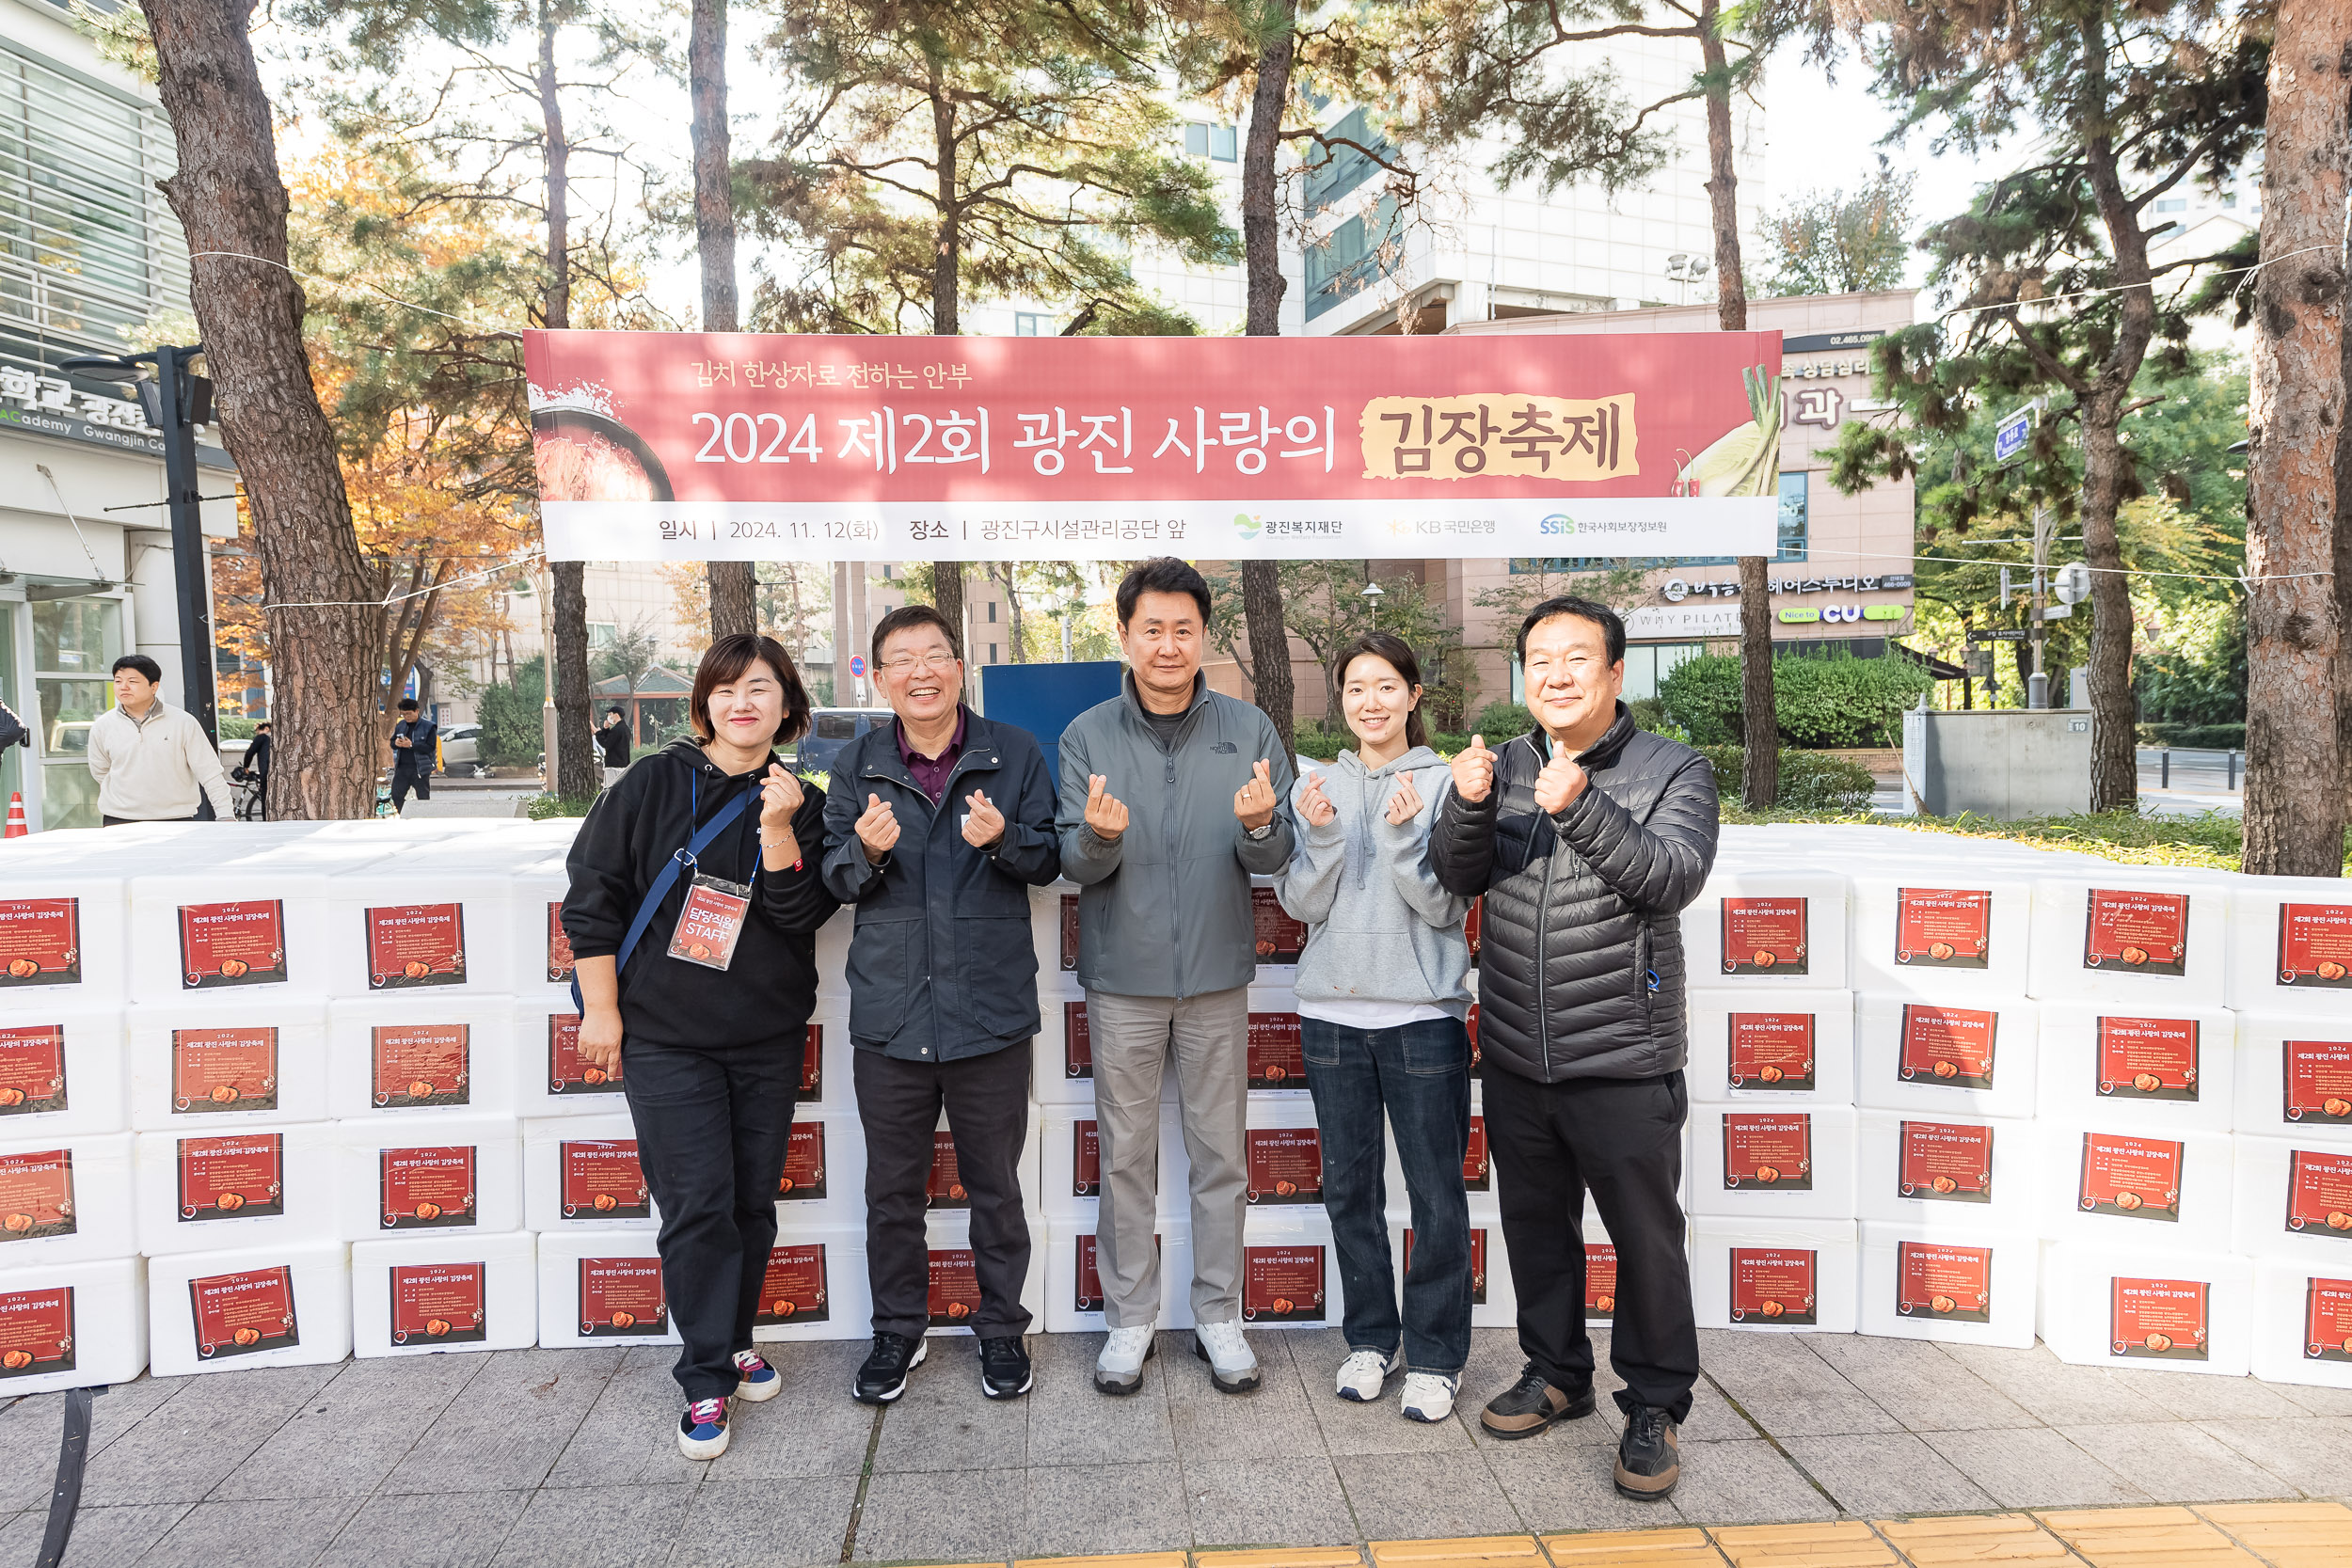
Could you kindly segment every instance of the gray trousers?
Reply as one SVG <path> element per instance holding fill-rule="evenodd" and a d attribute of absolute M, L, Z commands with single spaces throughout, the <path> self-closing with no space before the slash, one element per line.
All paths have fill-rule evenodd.
<path fill-rule="evenodd" d="M 1087 993 L 1103 1185 L 1099 1217 L 1097 1259 L 1110 1327 L 1142 1326 L 1156 1321 L 1161 1293 L 1159 1249 L 1153 1244 L 1157 1206 L 1157 1158 L 1164 1063 L 1172 1051 L 1178 1077 L 1183 1133 L 1190 1161 L 1190 1208 L 1194 1274 L 1190 1298 L 1196 1323 L 1212 1323 L 1239 1320 L 1247 1178 L 1246 1146 L 1248 992 L 1246 987 L 1180 1000 Z"/>

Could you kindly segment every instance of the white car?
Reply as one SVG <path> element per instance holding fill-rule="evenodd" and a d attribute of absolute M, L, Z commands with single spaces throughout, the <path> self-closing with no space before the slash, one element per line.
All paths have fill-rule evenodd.
<path fill-rule="evenodd" d="M 461 774 L 478 778 L 487 776 L 487 769 L 479 762 L 478 748 L 481 726 L 475 722 L 450 727 L 442 732 L 439 748 L 443 773 Z"/>

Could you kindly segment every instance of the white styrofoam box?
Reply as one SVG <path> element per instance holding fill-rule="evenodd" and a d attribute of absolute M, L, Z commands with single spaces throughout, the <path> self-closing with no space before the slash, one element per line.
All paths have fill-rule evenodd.
<path fill-rule="evenodd" d="M 328 1117 L 327 1006 L 323 998 L 260 992 L 232 993 L 134 1006 L 124 1011 L 129 1043 L 129 1123 L 137 1132 L 323 1122 Z"/>
<path fill-rule="evenodd" d="M 2120 865 L 2036 881 L 2028 993 L 2040 1000 L 2118 1003 L 2151 1009 L 2224 1005 L 2228 900 L 2224 884 L 2177 872 L 2151 872 L 2143 867 Z"/>
<path fill-rule="evenodd" d="M 328 974 L 332 996 L 342 999 L 508 995 L 518 983 L 508 877 L 472 868 L 479 863 L 450 853 L 428 853 L 421 847 L 335 879 L 330 893 Z M 530 976 L 536 985 L 543 955 L 533 954 Z"/>
<path fill-rule="evenodd" d="M 1857 1203 L 1856 1116 L 1851 1107 L 1825 1104 L 1766 1106 L 1744 1102 L 1737 1105 L 1692 1103 L 1689 1114 L 1692 1213 L 1722 1217 L 1852 1219 Z"/>
<path fill-rule="evenodd" d="M 512 990 L 519 998 L 561 999 L 568 1006 L 574 958 L 560 921 L 560 911 L 570 883 L 563 851 L 548 853 L 510 879 L 509 918 L 511 923 L 509 943 L 515 968 Z"/>
<path fill-rule="evenodd" d="M 655 1231 L 659 1222 L 648 1186 L 638 1164 L 635 1125 L 626 1114 L 595 1117 L 568 1117 L 523 1122 L 524 1227 L 547 1237 L 576 1231 Z"/>
<path fill-rule="evenodd" d="M 2233 1127 L 2241 1133 L 2329 1139 L 2352 1146 L 2352 1012 L 2291 1014 L 2267 1011 L 2240 1012 L 2237 1019 L 2236 1082 L 2233 1101 Z"/>
<path fill-rule="evenodd" d="M 352 1351 L 352 1312 L 348 1248 L 338 1242 L 312 1241 L 215 1252 L 181 1253 L 149 1259 L 150 1348 L 152 1372 L 160 1378 L 211 1370 L 342 1362 Z"/>
<path fill-rule="evenodd" d="M 1852 879 L 1852 984 L 1859 989 L 1889 993 L 1963 999 L 1974 994 L 2023 995 L 2027 982 L 2032 885 L 2025 877 L 1994 874 L 1992 867 L 1914 862 L 1901 876 L 1858 875 Z"/>
<path fill-rule="evenodd" d="M 2137 1246 L 2122 1251 L 2052 1243 L 2043 1251 L 2039 1333 L 2058 1359 L 2074 1364 L 2238 1376 L 2248 1373 L 2254 1337 L 2252 1264 L 2218 1252 Z"/>
<path fill-rule="evenodd" d="M 2233 1226 L 2230 1250 L 2239 1255 L 2296 1260 L 2352 1278 L 2352 1141 L 2340 1138 L 2274 1138 L 2242 1135 L 2235 1138 Z"/>
<path fill-rule="evenodd" d="M 134 1135 L 126 1133 L 70 1134 L 0 1142 L 0 1270 L 127 1257 L 140 1251 L 134 1206 Z"/>
<path fill-rule="evenodd" d="M 133 962 L 130 999 L 142 1003 L 168 1003 L 200 995 L 245 991 L 249 999 L 295 996 L 324 1000 L 328 991 L 330 865 L 303 867 L 296 852 L 281 847 L 200 873 L 180 869 L 175 860 L 172 874 L 138 877 L 128 887 Z M 382 857 L 389 846 L 341 859 L 340 869 L 354 870 Z"/>
<path fill-rule="evenodd" d="M 518 1117 L 525 1118 L 608 1115 L 627 1109 L 622 1075 L 610 1075 L 581 1059 L 577 1047 L 580 1018 L 568 998 L 550 991 L 518 997 L 513 1005 L 511 1025 Z"/>
<path fill-rule="evenodd" d="M 789 1224 L 781 1227 L 765 1272 L 761 1300 L 754 1321 L 755 1340 L 780 1341 L 865 1338 L 871 1333 L 871 1304 L 863 1221 L 850 1223 Z"/>
<path fill-rule="evenodd" d="M 1029 892 L 1033 935 L 1038 966 L 1037 980 L 1041 1006 L 1048 1011 L 1056 1010 L 1055 998 L 1082 998 L 1076 969 L 1078 932 L 1078 888 L 1064 879 L 1042 887 L 1032 887 Z"/>
<path fill-rule="evenodd" d="M 1962 1004 L 1860 994 L 1855 1003 L 1856 1100 L 1864 1107 L 1962 1115 L 2027 1117 L 2036 1112 L 2039 1021 L 2037 1006 L 2023 999 L 1987 996 Z"/>
<path fill-rule="evenodd" d="M 514 1038 L 515 1007 L 508 998 L 415 992 L 329 1005 L 329 1109 L 335 1117 L 347 1119 L 457 1112 L 515 1116 L 520 1052 Z"/>
<path fill-rule="evenodd" d="M 1321 1138 L 1311 1099 L 1285 1097 L 1253 1097 L 1246 1108 L 1245 1148 L 1245 1200 L 1250 1207 L 1272 1212 L 1307 1209 L 1320 1212 L 1323 1201 L 1323 1157 Z"/>
<path fill-rule="evenodd" d="M 295 1246 L 340 1239 L 338 1197 L 342 1176 L 339 1137 L 333 1124 L 190 1129 L 137 1134 L 135 1189 L 138 1249 L 151 1256 L 271 1246 Z"/>
<path fill-rule="evenodd" d="M 803 1033 L 799 1108 L 804 1112 L 815 1109 L 846 1110 L 855 1106 L 854 1066 L 855 1051 L 849 1026 L 850 1011 L 847 996 L 834 997 L 819 993 L 816 1008 Z"/>
<path fill-rule="evenodd" d="M 0 1396 L 11 1398 L 79 1386 L 100 1386 L 135 1380 L 147 1366 L 149 1320 L 144 1259 L 129 1258 L 0 1271 Z"/>
<path fill-rule="evenodd" d="M 1094 1103 L 1091 1030 L 1089 1026 L 1084 995 L 1041 996 L 1041 1028 L 1033 1040 L 1032 1097 L 1040 1105 L 1090 1108 Z M 1269 1030 L 1253 1059 L 1261 1069 L 1269 1064 L 1285 1069 L 1281 1088 L 1253 1089 L 1252 1094 L 1291 1092 L 1305 1095 L 1303 1062 L 1291 1073 L 1288 1057 L 1265 1048 L 1281 1044 L 1279 1028 Z M 1249 1006 L 1254 1016 L 1263 1006 L 1271 1017 L 1274 1006 L 1292 1007 L 1291 992 L 1263 993 L 1252 987 Z M 1179 1098 L 1179 1077 L 1171 1050 L 1163 1062 L 1161 1100 L 1173 1104 Z M 1288 1042 L 1294 1056 L 1296 1045 L 1295 1015 L 1293 1010 Z"/>
<path fill-rule="evenodd" d="M 1792 866 L 1727 870 L 1720 863 L 1681 920 L 1690 987 L 1753 989 L 1836 990 L 1849 985 L 1849 880 L 1844 875 Z"/>
<path fill-rule="evenodd" d="M 2352 1387 L 2352 1270 L 2304 1261 L 2264 1259 L 2254 1264 L 2254 1336 L 2249 1366 L 2253 1375 L 2266 1382 Z"/>
<path fill-rule="evenodd" d="M 1697 1325 L 1779 1332 L 1855 1332 L 1858 1319 L 1858 1236 L 1854 1220 L 1740 1220 L 1703 1218 L 1692 1221 L 1692 1279 Z"/>
<path fill-rule="evenodd" d="M 358 1241 L 350 1247 L 354 1354 L 361 1358 L 527 1348 L 538 1339 L 536 1239 L 527 1231 L 501 1233 L 441 1232 Z"/>
<path fill-rule="evenodd" d="M 2228 879 L 2232 961 L 2226 992 L 2232 1007 L 2310 1011 L 2352 1010 L 2352 892 L 2342 879 L 2234 877 Z"/>
<path fill-rule="evenodd" d="M 1690 1054 L 1685 1075 L 1694 1098 L 1717 1101 L 1750 1101 L 1765 1103 L 1852 1103 L 1855 1095 L 1852 993 L 1842 990 L 1794 990 L 1759 997 L 1754 990 L 1724 990 L 1693 986 L 1688 999 Z"/>
<path fill-rule="evenodd" d="M 1473 1215 L 1485 1215 L 1488 1223 L 1498 1223 L 1497 1176 L 1483 1107 L 1483 1082 L 1474 1075 L 1470 1083 L 1470 1119 L 1468 1144 L 1462 1169 L 1462 1181 Z M 1392 1126 L 1383 1120 L 1385 1208 L 1393 1214 L 1409 1213 L 1409 1192 Z"/>
<path fill-rule="evenodd" d="M 0 992 L 9 997 L 10 1010 L 47 992 L 55 999 L 85 999 L 93 1006 L 118 1006 L 127 997 L 129 944 L 125 927 L 126 883 L 124 877 L 63 863 L 11 866 L 0 880 Z"/>
<path fill-rule="evenodd" d="M 2025 1348 L 2034 1344 L 2041 1241 L 2031 1231 L 1938 1226 L 1929 1227 L 1867 1221 L 1860 1224 L 1860 1332 L 1869 1335 Z"/>
<path fill-rule="evenodd" d="M 1041 1110 L 1034 1137 L 1041 1172 L 1033 1196 L 1050 1218 L 1093 1220 L 1103 1191 L 1097 1120 L 1090 1100 L 1085 1106 L 1048 1106 Z M 1163 1101 L 1155 1166 L 1159 1212 L 1165 1216 L 1184 1216 L 1189 1212 L 1189 1156 L 1183 1139 L 1180 1106 Z"/>
<path fill-rule="evenodd" d="M 1033 1247 L 1046 1251 L 1046 1291 L 1042 1325 L 1048 1333 L 1104 1332 L 1108 1325 L 1104 1307 L 1104 1290 L 1096 1264 L 1097 1218 L 1089 1216 L 1048 1217 L 1032 1236 Z M 1180 1330 L 1194 1326 L 1190 1298 L 1194 1272 L 1188 1219 L 1160 1216 L 1153 1230 L 1160 1256 L 1160 1300 L 1155 1323 L 1160 1329 Z"/>
<path fill-rule="evenodd" d="M 1856 1118 L 1858 1184 L 1856 1212 L 1862 1220 L 1895 1224 L 1931 1235 L 1999 1230 L 2036 1234 L 2040 1212 L 2036 1182 L 2041 1142 L 2032 1122 L 1978 1117 L 1863 1110 Z"/>
<path fill-rule="evenodd" d="M 848 955 L 854 929 L 855 907 L 845 907 L 836 911 L 815 934 L 814 954 L 819 996 L 846 1001 L 848 994 Z"/>
<path fill-rule="evenodd" d="M 2226 1252 L 2231 1244 L 2233 1182 L 2233 1138 L 2222 1134 L 2125 1130 L 2054 1120 L 2038 1124 L 2041 1233 L 2049 1240 L 2168 1255 L 2174 1250 Z"/>
<path fill-rule="evenodd" d="M 0 1005 L 0 1136 L 20 1137 L 56 1133 L 120 1132 L 128 1125 L 124 1009 L 99 1006 L 67 991 L 41 990 Z"/>
<path fill-rule="evenodd" d="M 1248 1328 L 1339 1325 L 1344 1314 L 1343 1284 L 1333 1249 L 1327 1218 L 1317 1209 L 1279 1212 L 1252 1210 L 1245 1218 L 1241 1320 Z"/>
<path fill-rule="evenodd" d="M 1470 1220 L 1471 1253 L 1471 1323 L 1473 1327 L 1509 1327 L 1517 1325 L 1517 1298 L 1499 1218 L 1473 1211 Z M 1614 1309 L 1614 1250 L 1597 1224 L 1588 1222 L 1585 1232 L 1588 1255 L 1586 1303 L 1588 1323 L 1607 1324 Z M 1391 1211 L 1388 1217 L 1391 1272 L 1400 1302 L 1410 1261 L 1412 1228 L 1405 1215 Z M 1590 1260 L 1596 1248 L 1603 1249 L 1597 1265 Z M 1610 1304 L 1605 1309 L 1597 1306 L 1603 1299 Z"/>
<path fill-rule="evenodd" d="M 369 1120 L 338 1124 L 342 1168 L 339 1200 L 341 1235 L 354 1242 L 381 1239 L 395 1234 L 495 1234 L 517 1229 L 522 1224 L 521 1148 L 517 1123 L 503 1117 L 474 1115 Z"/>
<path fill-rule="evenodd" d="M 2232 1128 L 2236 1071 L 2236 1018 L 2220 1008 L 2135 1009 L 2108 1004 L 2045 1002 L 2040 1005 L 2038 1116 L 2088 1120 L 2110 1126 L 2226 1132 Z"/>
<path fill-rule="evenodd" d="M 538 1234 L 538 1344 L 544 1348 L 579 1348 L 601 1343 L 636 1344 L 675 1344 L 681 1341 L 670 1317 L 655 1235 L 648 1231 L 606 1230 Z"/>
<path fill-rule="evenodd" d="M 969 1210 L 973 1198 L 961 1182 L 954 1133 L 945 1108 L 932 1132 L 933 1150 L 931 1164 L 926 1176 L 925 1202 L 931 1211 Z M 1021 1148 L 1015 1164 L 1015 1180 L 1025 1206 L 1035 1207 L 1040 1189 L 1041 1160 L 1040 1150 L 1042 1113 L 1034 1103 L 1028 1109 Z"/>
<path fill-rule="evenodd" d="M 931 1210 L 926 1217 L 930 1335 L 970 1334 L 964 1325 L 982 1304 L 975 1264 L 968 1210 Z M 1045 1317 L 1047 1258 L 1038 1241 L 1047 1233 L 1042 1216 L 1029 1211 L 1025 1215 L 1031 1238 L 1030 1259 L 1019 1299 L 1035 1320 Z"/>
<path fill-rule="evenodd" d="M 857 1220 L 864 1214 L 866 1148 L 862 1122 L 854 1111 L 818 1112 L 802 1109 L 795 1114 L 777 1196 L 779 1222 L 786 1225 L 845 1223 Z"/>

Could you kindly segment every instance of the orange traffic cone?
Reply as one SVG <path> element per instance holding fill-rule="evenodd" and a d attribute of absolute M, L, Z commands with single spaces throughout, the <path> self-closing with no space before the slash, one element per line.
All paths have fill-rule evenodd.
<path fill-rule="evenodd" d="M 0 838 L 11 839 L 29 835 L 29 830 L 21 791 L 12 792 L 4 832 L 0 832 Z"/>

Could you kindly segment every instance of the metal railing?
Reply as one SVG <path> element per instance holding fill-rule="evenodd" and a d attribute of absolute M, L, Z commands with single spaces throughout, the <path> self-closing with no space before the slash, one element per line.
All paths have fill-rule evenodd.
<path fill-rule="evenodd" d="M 2244 752 L 2237 750 L 2162 747 L 2137 748 L 2137 760 L 2140 768 L 2154 767 L 2158 773 L 2158 788 L 2171 788 L 2176 755 L 2180 760 L 2185 784 L 2191 772 L 2210 773 L 2218 768 L 2222 775 L 2222 787 L 2227 793 L 2238 790 L 2243 768 Z"/>

